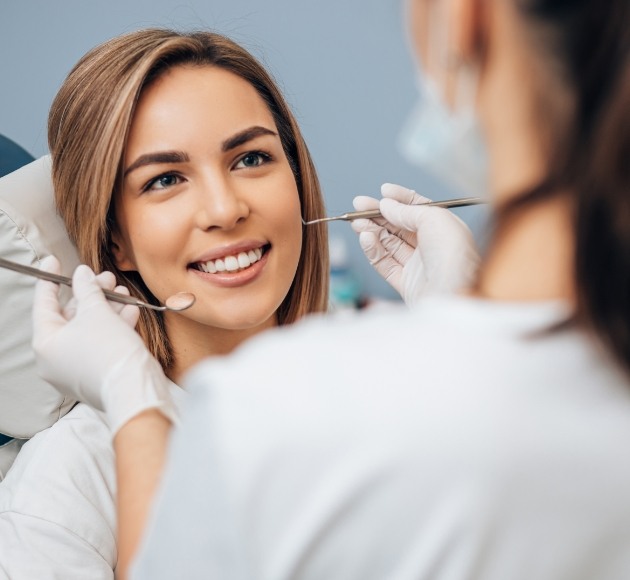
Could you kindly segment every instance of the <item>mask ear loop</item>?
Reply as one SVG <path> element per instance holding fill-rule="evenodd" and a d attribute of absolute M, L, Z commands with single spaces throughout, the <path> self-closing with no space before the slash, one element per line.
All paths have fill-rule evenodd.
<path fill-rule="evenodd" d="M 458 70 L 454 73 L 457 74 L 456 82 L 455 103 L 454 108 L 456 114 L 475 115 L 476 109 L 477 94 L 479 85 L 479 66 L 459 58 Z"/>

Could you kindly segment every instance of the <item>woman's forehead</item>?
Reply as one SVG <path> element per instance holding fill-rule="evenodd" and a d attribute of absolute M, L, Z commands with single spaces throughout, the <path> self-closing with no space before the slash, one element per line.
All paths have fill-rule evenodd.
<path fill-rule="evenodd" d="M 276 131 L 274 119 L 266 103 L 250 83 L 234 73 L 215 66 L 200 66 L 180 65 L 167 70 L 142 91 L 132 122 L 127 145 L 128 152 L 140 147 L 144 148 L 149 144 L 174 146 L 176 141 L 193 139 L 200 137 L 207 141 L 221 141 L 235 132 L 247 126 L 265 126 Z"/>

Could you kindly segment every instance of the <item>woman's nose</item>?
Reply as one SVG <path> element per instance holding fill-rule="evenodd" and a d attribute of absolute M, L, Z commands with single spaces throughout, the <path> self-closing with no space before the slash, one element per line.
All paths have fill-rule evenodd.
<path fill-rule="evenodd" d="M 249 215 L 249 206 L 237 190 L 226 183 L 220 183 L 214 182 L 201 188 L 198 194 L 199 200 L 199 207 L 196 215 L 198 226 L 205 230 L 213 228 L 232 229 Z"/>

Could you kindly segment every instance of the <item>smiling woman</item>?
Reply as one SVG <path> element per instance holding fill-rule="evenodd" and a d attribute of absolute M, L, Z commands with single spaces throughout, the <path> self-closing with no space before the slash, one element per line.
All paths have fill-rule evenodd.
<path fill-rule="evenodd" d="M 315 169 L 294 117 L 271 77 L 247 51 L 221 35 L 205 32 L 186 34 L 152 28 L 116 38 L 88 52 L 72 70 L 54 100 L 49 117 L 49 137 L 57 208 L 83 261 L 96 271 L 112 271 L 116 277 L 101 279 L 106 286 L 123 285 L 142 300 L 158 304 L 179 291 L 193 292 L 196 304 L 181 314 L 142 311 L 137 331 L 175 384 L 192 365 L 208 356 L 228 353 L 253 335 L 271 327 L 294 322 L 306 314 L 324 311 L 327 307 L 328 265 L 325 227 L 303 228 L 302 222 L 325 214 Z M 112 578 L 117 563 L 114 460 L 109 429 L 100 414 L 80 403 L 66 416 L 27 443 L 0 489 L 0 567 L 14 578 Z M 176 400 L 180 390 L 172 384 Z"/>
<path fill-rule="evenodd" d="M 278 323 L 276 312 L 287 296 L 298 266 L 302 243 L 301 210 L 297 182 L 283 148 L 271 111 L 250 83 L 230 71 L 210 66 L 180 65 L 165 72 L 144 89 L 137 104 L 127 141 L 122 184 L 115 196 L 115 217 L 110 248 L 117 268 L 122 272 L 136 273 L 158 302 L 173 294 L 173 288 L 184 288 L 197 296 L 197 302 L 190 311 L 179 316 L 164 315 L 164 324 L 172 349 L 169 372 L 176 381 L 191 364 L 210 354 L 226 353 L 249 336 Z"/>
<path fill-rule="evenodd" d="M 177 379 L 189 365 L 209 354 L 224 353 L 265 327 L 293 322 L 306 313 L 326 310 L 328 265 L 325 229 L 301 231 L 300 220 L 323 215 L 323 203 L 313 163 L 295 120 L 272 78 L 250 54 L 224 36 L 205 32 L 185 34 L 153 29 L 118 37 L 92 50 L 77 64 L 56 96 L 49 116 L 49 142 L 53 160 L 53 178 L 59 211 L 84 261 L 96 271 L 109 270 L 139 298 L 160 302 L 174 288 L 194 292 L 198 303 L 183 317 L 142 312 L 138 331 L 171 377 Z"/>

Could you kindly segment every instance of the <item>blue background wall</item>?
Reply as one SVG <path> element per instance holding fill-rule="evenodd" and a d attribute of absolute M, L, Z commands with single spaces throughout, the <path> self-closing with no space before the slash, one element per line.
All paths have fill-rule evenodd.
<path fill-rule="evenodd" d="M 416 99 L 414 63 L 408 54 L 402 1 L 396 0 L 225 0 L 0 0 L 0 133 L 11 138 L 37 157 L 46 153 L 46 117 L 52 99 L 69 70 L 87 50 L 110 37 L 142 27 L 161 26 L 189 29 L 208 28 L 228 35 L 252 51 L 276 77 L 299 120 L 319 172 L 330 213 L 352 210 L 351 200 L 356 194 L 378 195 L 380 184 L 386 181 L 404 184 L 436 200 L 460 193 L 445 190 L 402 158 L 397 149 L 397 135 Z M 330 234 L 347 240 L 354 265 L 369 294 L 392 298 L 396 294 L 374 273 L 363 256 L 354 235 L 347 223 L 332 224 Z M 466 208 L 456 211 L 477 232 L 485 221 L 483 208 Z"/>

